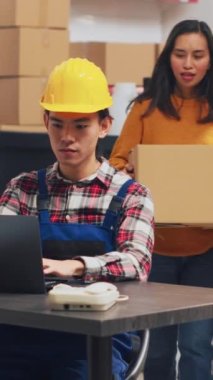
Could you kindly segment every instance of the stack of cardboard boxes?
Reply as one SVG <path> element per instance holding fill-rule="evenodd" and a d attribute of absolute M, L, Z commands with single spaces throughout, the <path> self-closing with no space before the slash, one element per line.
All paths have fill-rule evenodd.
<path fill-rule="evenodd" d="M 0 121 L 1 129 L 11 129 L 11 124 L 25 129 L 42 125 L 42 111 L 39 104 L 39 100 L 49 74 L 55 65 L 69 57 L 69 36 L 68 29 L 70 13 L 70 0 L 1 0 L 0 21 L 0 49 L 1 53 L 0 68 Z"/>
<path fill-rule="evenodd" d="M 82 42 L 70 42 L 70 57 L 76 57 L 76 56 L 89 59 L 96 63 L 103 70 L 107 77 L 108 83 L 112 85 L 119 82 L 132 82 L 139 86 L 143 84 L 143 79 L 151 76 L 152 72 L 158 53 L 158 44 L 140 43 L 141 44 L 128 43 L 83 42 Z"/>

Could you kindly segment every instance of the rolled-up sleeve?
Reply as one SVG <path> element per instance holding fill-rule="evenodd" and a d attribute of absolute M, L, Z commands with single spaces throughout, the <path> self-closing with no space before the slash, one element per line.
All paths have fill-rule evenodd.
<path fill-rule="evenodd" d="M 123 204 L 119 227 L 117 232 L 116 241 L 116 250 L 100 256 L 90 257 L 81 256 L 86 266 L 85 279 L 89 281 L 94 280 L 101 279 L 117 281 L 135 279 L 143 281 L 147 280 L 151 267 L 151 259 L 154 243 L 154 210 L 153 203 L 149 189 L 148 189 L 137 183 L 134 183 L 130 188 Z"/>

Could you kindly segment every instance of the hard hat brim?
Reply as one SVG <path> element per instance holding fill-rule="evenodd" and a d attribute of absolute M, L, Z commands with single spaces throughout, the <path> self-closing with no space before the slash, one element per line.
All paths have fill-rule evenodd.
<path fill-rule="evenodd" d="M 41 107 L 48 111 L 56 112 L 60 112 L 85 113 L 91 113 L 95 112 L 108 108 L 112 105 L 112 100 L 106 103 L 107 104 L 94 105 L 70 104 L 52 104 L 41 102 L 40 103 Z"/>

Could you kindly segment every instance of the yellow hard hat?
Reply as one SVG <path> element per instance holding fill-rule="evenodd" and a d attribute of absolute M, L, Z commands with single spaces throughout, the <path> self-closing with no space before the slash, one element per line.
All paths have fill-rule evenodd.
<path fill-rule="evenodd" d="M 112 98 L 110 95 L 106 78 L 101 69 L 92 62 L 86 59 L 78 58 L 70 58 L 54 68 L 49 77 L 47 84 L 40 102 L 40 104 L 44 109 L 55 112 L 71 112 L 90 113 L 105 109 L 112 105 Z"/>

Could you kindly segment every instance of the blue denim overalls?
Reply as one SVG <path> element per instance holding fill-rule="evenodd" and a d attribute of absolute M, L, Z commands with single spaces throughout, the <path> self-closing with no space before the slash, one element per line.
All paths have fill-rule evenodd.
<path fill-rule="evenodd" d="M 13 379 L 20 380 L 31 379 L 42 380 L 53 379 L 68 380 L 87 379 L 86 344 L 86 340 L 85 336 L 78 334 L 72 334 L 47 330 L 43 330 L 2 325 L 0 331 L 1 340 L 0 347 L 0 377 L 6 380 Z M 115 250 L 115 242 L 116 226 L 119 220 L 119 215 L 123 199 L 129 186 L 134 180 L 128 180 L 120 189 L 117 195 L 113 197 L 102 226 L 98 226 L 86 224 L 60 223 L 51 223 L 49 218 L 48 207 L 49 202 L 46 184 L 46 170 L 43 169 L 38 172 L 39 180 L 39 187 L 38 206 L 40 226 L 44 257 L 56 259 L 64 259 L 81 254 L 88 255 L 97 255 Z M 128 365 L 126 361 L 132 348 L 131 339 L 131 335 L 127 333 L 116 335 L 113 339 L 113 373 L 116 379 L 123 380 L 125 377 L 125 371 Z M 87 250 L 91 248 L 91 252 Z"/>
<path fill-rule="evenodd" d="M 38 171 L 39 185 L 39 193 L 37 205 L 39 213 L 40 230 L 42 243 L 43 256 L 54 259 L 67 259 L 79 255 L 90 256 L 101 255 L 101 254 L 116 250 L 115 239 L 118 222 L 122 203 L 129 186 L 134 181 L 131 179 L 127 180 L 120 189 L 117 195 L 113 197 L 105 216 L 103 224 L 98 226 L 93 224 L 65 223 L 51 223 L 49 218 L 48 207 L 49 201 L 45 178 L 46 178 L 46 172 L 44 168 Z"/>
<path fill-rule="evenodd" d="M 46 183 L 46 173 L 45 169 L 41 169 L 38 173 L 39 183 L 39 190 L 38 205 L 40 225 L 41 236 L 43 248 L 43 256 L 56 259 L 65 259 L 84 254 L 86 256 L 94 256 L 116 250 L 115 240 L 121 207 L 129 185 L 133 183 L 132 179 L 126 181 L 120 189 L 116 196 L 112 198 L 110 205 L 107 211 L 102 226 L 97 226 L 92 224 L 66 223 L 51 223 L 48 211 L 48 193 Z M 123 368 L 125 368 L 125 357 L 131 349 L 131 339 L 128 333 L 116 335 L 113 339 L 113 356 L 118 359 L 124 362 Z M 69 334 L 70 344 L 77 351 L 83 347 L 85 352 L 85 337 L 73 334 Z M 116 372 L 116 360 L 113 366 Z M 63 345 L 63 340 L 59 343 Z M 82 357 L 85 358 L 84 353 Z"/>

